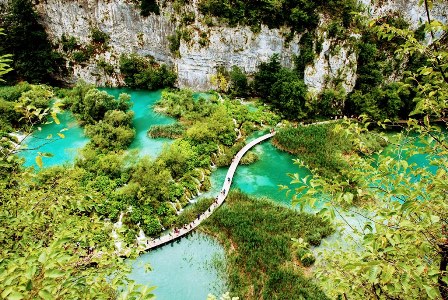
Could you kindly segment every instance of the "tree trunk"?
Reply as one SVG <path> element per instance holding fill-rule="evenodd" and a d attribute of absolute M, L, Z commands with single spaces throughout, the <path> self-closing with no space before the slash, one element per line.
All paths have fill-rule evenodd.
<path fill-rule="evenodd" d="M 442 280 L 444 276 L 448 276 L 447 272 L 448 258 L 448 241 L 442 244 L 439 244 L 439 246 L 441 253 L 440 271 L 441 271 L 438 278 L 439 290 L 443 300 L 448 300 L 448 284 Z"/>

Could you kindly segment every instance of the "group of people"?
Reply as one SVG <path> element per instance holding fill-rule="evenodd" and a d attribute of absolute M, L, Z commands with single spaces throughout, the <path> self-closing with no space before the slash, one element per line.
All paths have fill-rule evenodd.
<path fill-rule="evenodd" d="M 185 223 L 181 229 L 183 229 L 187 230 L 188 228 L 191 229 L 193 228 L 193 224 L 196 220 L 193 221 L 193 222 L 188 225 L 186 224 Z M 180 229 L 176 227 L 175 227 L 172 233 L 171 231 L 169 234 L 171 237 L 173 233 L 176 237 L 176 235 L 180 234 Z M 216 196 L 215 200 L 211 206 L 218 205 L 219 201 L 219 196 Z M 229 185 L 231 184 L 231 178 L 227 176 L 226 180 Z M 226 194 L 226 190 L 224 187 L 221 191 L 221 194 L 224 195 Z M 198 214 L 197 215 L 197 220 L 199 221 L 201 218 L 202 214 L 200 213 Z M 238 158 L 237 154 L 233 159 L 232 157 L 232 162 L 237 158 Z M 273 128 L 269 131 L 272 133 L 276 132 L 275 131 Z M 211 207 L 209 207 L 207 212 L 211 212 Z M 155 242 L 157 239 L 155 240 L 151 240 L 151 242 Z M 147 245 L 149 245 L 149 240 L 147 240 Z"/>

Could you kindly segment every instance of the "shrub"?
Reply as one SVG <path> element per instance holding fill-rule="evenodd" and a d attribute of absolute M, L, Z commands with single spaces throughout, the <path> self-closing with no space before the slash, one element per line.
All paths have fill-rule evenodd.
<path fill-rule="evenodd" d="M 99 68 L 103 69 L 106 74 L 111 75 L 114 73 L 114 66 L 111 64 L 106 62 L 104 58 L 102 58 L 98 60 L 97 65 Z"/>
<path fill-rule="evenodd" d="M 319 246 L 321 242 L 321 238 L 322 240 L 320 233 L 315 233 L 308 235 L 307 238 L 308 243 L 312 246 Z"/>
<path fill-rule="evenodd" d="M 90 31 L 90 36 L 92 40 L 92 42 L 100 44 L 105 44 L 110 38 L 110 36 L 106 33 L 102 31 L 98 28 L 91 28 Z"/>
<path fill-rule="evenodd" d="M 76 38 L 72 36 L 67 36 L 64 34 L 62 34 L 61 39 L 61 43 L 65 52 L 70 52 L 74 50 L 78 47 L 79 47 L 78 42 Z"/>
<path fill-rule="evenodd" d="M 78 63 L 82 63 L 90 59 L 84 51 L 74 51 L 72 54 L 73 60 Z"/>
<path fill-rule="evenodd" d="M 159 15 L 160 14 L 160 10 L 156 0 L 139 0 L 140 2 L 140 13 L 141 15 L 146 17 L 150 15 L 152 13 Z"/>
<path fill-rule="evenodd" d="M 299 249 L 298 251 L 297 249 L 297 254 L 298 260 L 299 258 L 301 262 L 304 267 L 308 267 L 314 264 L 315 260 L 315 258 L 313 254 L 310 250 L 306 249 Z"/>
<path fill-rule="evenodd" d="M 185 132 L 185 128 L 182 124 L 178 123 L 173 123 L 175 124 L 163 125 L 153 125 L 148 131 L 148 135 L 153 138 L 158 138 L 162 137 L 169 138 L 173 139 L 182 137 L 182 136 Z"/>
<path fill-rule="evenodd" d="M 123 55 L 120 58 L 120 70 L 125 78 L 126 85 L 133 88 L 141 88 L 150 90 L 154 90 L 169 87 L 173 87 L 177 79 L 177 75 L 164 64 L 159 65 L 154 60 L 141 57 L 135 54 Z"/>
<path fill-rule="evenodd" d="M 231 95 L 234 96 L 238 96 L 243 97 L 247 96 L 249 92 L 249 88 L 248 81 L 246 74 L 237 66 L 233 66 L 229 74 L 230 78 L 230 87 Z"/>
<path fill-rule="evenodd" d="M 170 52 L 173 54 L 178 54 L 178 53 L 180 46 L 181 32 L 177 30 L 173 34 L 168 36 L 169 46 Z"/>
<path fill-rule="evenodd" d="M 297 72 L 300 79 L 304 78 L 304 73 L 306 66 L 310 64 L 314 61 L 315 53 L 313 49 L 313 35 L 309 32 L 307 32 L 301 37 L 300 42 L 300 50 L 299 54 L 295 57 L 294 64 L 295 62 L 295 69 Z"/>

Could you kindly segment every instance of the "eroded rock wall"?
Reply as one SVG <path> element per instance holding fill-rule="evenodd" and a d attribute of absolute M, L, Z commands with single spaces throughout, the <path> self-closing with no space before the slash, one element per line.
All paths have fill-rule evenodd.
<path fill-rule="evenodd" d="M 248 73 L 253 73 L 260 62 L 267 61 L 275 52 L 280 54 L 282 63 L 286 66 L 292 66 L 292 56 L 299 53 L 298 36 L 289 42 L 285 42 L 284 33 L 281 29 L 272 29 L 262 26 L 260 32 L 254 33 L 247 27 L 232 28 L 221 26 L 206 27 L 196 19 L 191 42 L 180 41 L 179 56 L 170 53 L 168 37 L 175 32 L 175 25 L 171 20 L 173 10 L 169 7 L 162 8 L 160 15 L 140 16 L 139 10 L 132 2 L 125 0 L 46 0 L 39 3 L 36 8 L 50 37 L 55 41 L 59 40 L 63 34 L 76 37 L 79 41 L 88 43 L 91 28 L 97 27 L 110 36 L 109 47 L 104 53 L 98 54 L 86 63 L 72 66 L 73 80 L 80 78 L 99 85 L 120 85 L 124 81 L 118 76 L 107 76 L 95 63 L 101 57 L 117 68 L 119 56 L 123 53 L 134 53 L 153 56 L 156 60 L 172 65 L 178 72 L 178 86 L 183 87 L 190 87 L 196 90 L 206 90 L 212 88 L 211 77 L 215 74 L 218 66 L 230 67 L 235 64 Z M 305 69 L 305 81 L 312 91 L 318 93 L 336 77 L 347 91 L 351 91 L 356 81 L 356 53 L 350 44 L 342 42 L 338 44 L 326 37 L 325 32 L 320 32 L 323 39 L 322 51 L 316 57 L 313 64 Z M 418 0 L 359 0 L 369 7 L 369 12 L 373 17 L 392 11 L 398 11 L 414 25 L 425 16 L 423 7 L 418 7 Z M 446 19 L 448 5 L 434 7 L 434 16 L 439 19 Z M 209 44 L 201 46 L 198 41 L 200 32 L 207 32 Z M 197 12 L 197 1 L 193 1 L 193 10 Z M 328 20 L 321 19 L 321 28 Z"/>

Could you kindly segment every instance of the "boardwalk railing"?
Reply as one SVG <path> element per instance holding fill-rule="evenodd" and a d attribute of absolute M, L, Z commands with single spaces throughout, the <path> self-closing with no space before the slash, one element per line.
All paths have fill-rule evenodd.
<path fill-rule="evenodd" d="M 144 247 L 145 250 L 153 249 L 175 240 L 187 234 L 192 231 L 201 224 L 201 222 L 207 219 L 216 209 L 222 205 L 226 198 L 231 186 L 234 174 L 238 166 L 241 159 L 247 151 L 256 145 L 270 138 L 275 135 L 275 131 L 270 133 L 262 136 L 252 141 L 245 146 L 237 153 L 232 162 L 229 168 L 220 193 L 217 196 L 216 200 L 209 208 L 209 209 L 202 214 L 196 219 L 194 221 L 175 232 L 173 231 L 158 238 L 153 240 L 148 240 Z"/>

